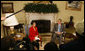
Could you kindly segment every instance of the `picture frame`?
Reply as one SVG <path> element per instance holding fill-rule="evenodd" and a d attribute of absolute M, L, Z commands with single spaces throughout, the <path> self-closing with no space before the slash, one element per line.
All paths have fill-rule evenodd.
<path fill-rule="evenodd" d="M 67 1 L 66 4 L 66 10 L 72 10 L 77 11 L 81 11 L 81 2 L 79 1 Z"/>
<path fill-rule="evenodd" d="M 13 13 L 14 11 L 13 7 L 13 3 L 1 3 L 2 13 Z"/>

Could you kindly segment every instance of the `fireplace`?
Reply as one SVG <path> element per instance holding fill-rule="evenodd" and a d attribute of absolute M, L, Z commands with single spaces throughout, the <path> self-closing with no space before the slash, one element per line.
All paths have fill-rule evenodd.
<path fill-rule="evenodd" d="M 38 32 L 41 33 L 49 33 L 50 31 L 50 26 L 51 24 L 50 20 L 31 20 L 36 22 L 37 29 L 38 27 Z"/>
<path fill-rule="evenodd" d="M 35 21 L 37 24 L 38 29 L 39 33 L 50 33 L 53 29 L 55 21 L 56 23 L 57 14 L 51 13 L 43 14 L 45 13 L 26 13 L 26 16 L 27 24 L 31 24 L 32 21 Z"/>

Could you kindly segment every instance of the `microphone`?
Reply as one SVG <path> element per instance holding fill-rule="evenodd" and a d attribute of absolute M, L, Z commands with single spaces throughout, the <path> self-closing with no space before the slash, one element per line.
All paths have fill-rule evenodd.
<path fill-rule="evenodd" d="M 7 18 L 8 18 L 22 11 L 23 10 L 25 9 L 22 9 L 6 17 Z"/>

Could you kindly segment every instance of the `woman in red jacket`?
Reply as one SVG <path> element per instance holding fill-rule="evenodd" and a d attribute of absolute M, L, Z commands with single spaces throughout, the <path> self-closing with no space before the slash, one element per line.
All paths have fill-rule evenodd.
<path fill-rule="evenodd" d="M 34 46 L 34 49 L 36 46 L 39 51 L 39 40 L 41 40 L 40 35 L 39 37 L 37 26 L 36 28 L 36 23 L 34 22 L 32 22 L 32 25 L 29 30 L 29 38 L 31 42 Z M 36 39 L 37 36 L 38 39 Z"/>
<path fill-rule="evenodd" d="M 38 33 L 37 26 L 36 28 L 36 23 L 34 22 L 32 22 L 32 25 L 29 30 L 29 38 L 31 42 L 35 41 L 35 37 L 38 37 L 39 34 Z"/>

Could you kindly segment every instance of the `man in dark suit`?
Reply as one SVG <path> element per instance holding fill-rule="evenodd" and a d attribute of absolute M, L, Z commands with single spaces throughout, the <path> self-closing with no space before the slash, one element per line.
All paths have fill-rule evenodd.
<path fill-rule="evenodd" d="M 58 19 L 58 22 L 54 25 L 52 37 L 51 41 L 56 43 L 57 38 L 59 41 L 59 46 L 62 42 L 61 39 L 62 41 L 62 36 L 64 29 L 64 22 L 63 24 L 61 19 Z"/>

